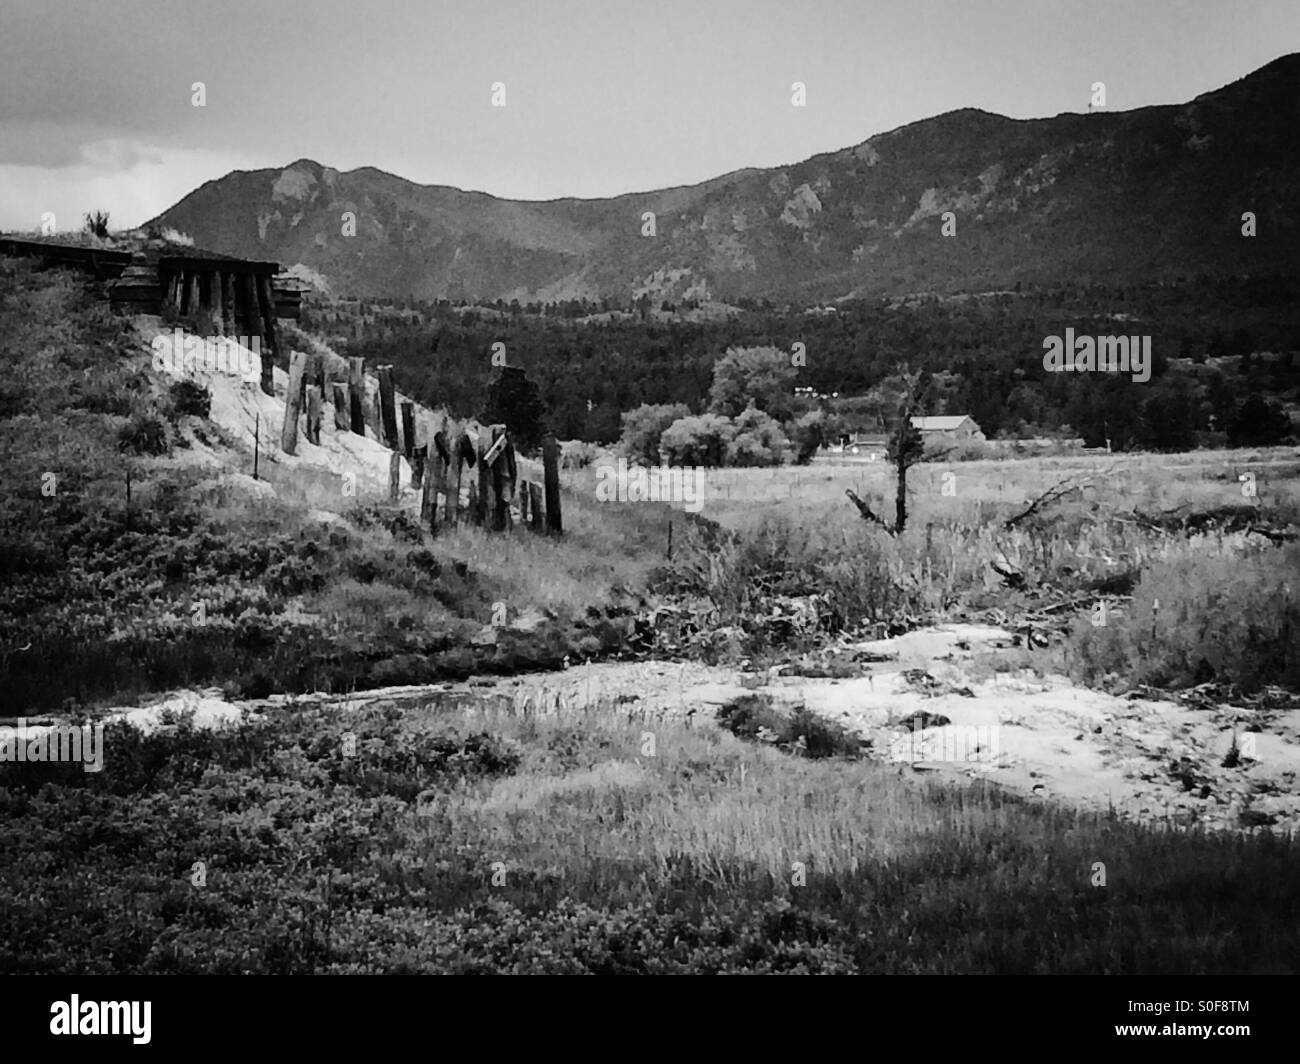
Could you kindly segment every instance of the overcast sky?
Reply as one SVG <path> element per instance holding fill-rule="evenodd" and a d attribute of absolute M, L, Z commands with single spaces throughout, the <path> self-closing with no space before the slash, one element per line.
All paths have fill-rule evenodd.
<path fill-rule="evenodd" d="M 304 156 L 344 170 L 369 164 L 421 183 L 444 184 L 522 199 L 603 196 L 695 182 L 743 167 L 783 164 L 847 146 L 909 122 L 968 105 L 1019 118 L 1086 110 L 1092 82 L 1104 81 L 1110 110 L 1179 102 L 1232 81 L 1300 46 L 1300 0 L 724 0 L 444 0 L 79 0 L 0 0 L 0 229 L 34 229 L 43 211 L 56 211 L 59 228 L 75 228 L 87 209 L 109 210 L 115 226 L 140 224 L 203 183 L 233 170 L 283 166 Z M 805 82 L 807 107 L 791 106 L 791 83 Z M 506 85 L 506 107 L 491 107 L 493 82 Z M 205 83 L 206 107 L 192 107 L 193 83 Z"/>

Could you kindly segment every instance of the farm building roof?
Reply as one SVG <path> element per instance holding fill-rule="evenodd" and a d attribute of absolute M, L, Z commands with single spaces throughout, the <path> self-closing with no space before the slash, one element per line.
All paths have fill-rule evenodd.
<path fill-rule="evenodd" d="M 911 418 L 912 426 L 922 431 L 951 431 L 957 428 L 970 419 L 969 415 L 946 415 L 944 416 L 915 416 Z"/>

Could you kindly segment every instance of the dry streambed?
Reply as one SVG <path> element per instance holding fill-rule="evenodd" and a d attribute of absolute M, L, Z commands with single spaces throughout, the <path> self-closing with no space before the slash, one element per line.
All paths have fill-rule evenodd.
<path fill-rule="evenodd" d="M 1281 694 L 1237 705 L 1194 695 L 1185 699 L 1123 698 L 1075 686 L 1063 677 L 1003 672 L 975 680 L 974 658 L 987 663 L 1016 641 L 1006 630 L 970 624 L 921 629 L 895 638 L 864 642 L 845 648 L 861 661 L 859 676 L 835 679 L 748 672 L 693 663 L 646 662 L 581 664 L 560 672 L 374 690 L 349 695 L 280 696 L 232 705 L 214 690 L 178 693 L 151 705 L 112 711 L 148 727 L 163 709 L 194 709 L 199 723 L 218 723 L 238 718 L 242 709 L 272 712 L 296 701 L 326 702 L 355 707 L 378 703 L 417 707 L 436 694 L 492 699 L 540 713 L 591 706 L 622 708 L 644 719 L 685 716 L 711 722 L 718 707 L 746 695 L 765 694 L 779 705 L 803 705 L 861 735 L 869 755 L 911 774 L 986 780 L 1030 796 L 1092 810 L 1113 809 L 1123 817 L 1226 829 L 1266 828 L 1286 832 L 1300 827 L 1300 702 Z"/>

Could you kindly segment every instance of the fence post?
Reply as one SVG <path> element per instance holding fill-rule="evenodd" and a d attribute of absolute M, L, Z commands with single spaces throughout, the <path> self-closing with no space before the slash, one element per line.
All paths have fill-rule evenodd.
<path fill-rule="evenodd" d="M 400 453 L 394 450 L 390 454 L 389 475 L 389 497 L 391 502 L 397 502 L 400 494 L 400 475 L 401 457 Z"/>
<path fill-rule="evenodd" d="M 442 446 L 446 449 L 445 462 L 447 481 L 445 492 L 446 504 L 445 516 L 447 525 L 454 527 L 458 521 L 463 462 L 460 446 L 460 431 L 455 422 L 449 419 L 442 430 Z"/>
<path fill-rule="evenodd" d="M 480 433 L 478 456 L 478 500 L 476 510 L 476 522 L 486 528 L 491 528 L 495 519 L 494 500 L 493 496 L 491 470 L 485 458 L 491 446 L 490 430 L 485 428 Z"/>
<path fill-rule="evenodd" d="M 334 411 L 334 424 L 336 429 L 346 431 L 350 428 L 349 411 L 348 385 L 336 382 L 332 386 Z"/>
<path fill-rule="evenodd" d="M 438 523 L 437 502 L 437 491 L 438 471 L 442 463 L 442 458 L 433 442 L 427 442 L 425 446 L 426 459 L 431 465 L 427 470 L 422 483 L 421 524 L 429 529 L 431 535 L 436 535 Z"/>
<path fill-rule="evenodd" d="M 506 451 L 510 445 L 507 439 L 501 450 L 492 463 L 490 471 L 491 487 L 491 507 L 492 519 L 491 528 L 495 531 L 505 531 L 509 523 L 509 514 L 505 496 L 505 486 L 508 475 L 509 460 Z M 496 424 L 491 427 L 491 440 L 493 448 L 506 434 L 505 425 Z"/>
<path fill-rule="evenodd" d="M 540 534 L 544 531 L 543 520 L 544 515 L 543 508 L 543 495 L 542 486 L 534 481 L 528 483 L 530 499 L 530 526 L 532 531 Z"/>
<path fill-rule="evenodd" d="M 349 362 L 348 394 L 350 405 L 350 425 L 352 433 L 365 437 L 365 427 L 364 400 L 365 395 L 364 380 L 364 357 L 350 357 Z"/>
<path fill-rule="evenodd" d="M 521 524 L 527 525 L 529 521 L 529 482 L 526 480 L 521 480 L 518 484 L 517 490 Z"/>
<path fill-rule="evenodd" d="M 563 534 L 559 482 L 559 446 L 553 434 L 548 434 L 543 443 L 543 452 L 547 532 L 557 535 Z"/>
<path fill-rule="evenodd" d="M 391 365 L 378 366 L 379 389 L 382 435 L 385 446 L 394 451 L 399 449 L 398 431 L 394 395 L 394 385 Z"/>
<path fill-rule="evenodd" d="M 313 384 L 306 387 L 307 400 L 306 435 L 308 442 L 319 447 L 322 415 L 321 388 L 317 385 Z"/>
<path fill-rule="evenodd" d="M 284 452 L 292 455 L 296 453 L 301 387 L 306 358 L 304 353 L 296 351 L 291 354 L 289 380 L 285 400 L 285 414 L 281 438 L 281 447 Z"/>
<path fill-rule="evenodd" d="M 403 453 L 409 462 L 413 459 L 415 447 L 415 434 L 414 405 L 412 401 L 402 401 L 400 408 L 401 412 Z"/>

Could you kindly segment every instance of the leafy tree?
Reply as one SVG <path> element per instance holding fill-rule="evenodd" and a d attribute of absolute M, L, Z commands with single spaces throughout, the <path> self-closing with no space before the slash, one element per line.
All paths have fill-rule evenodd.
<path fill-rule="evenodd" d="M 735 435 L 726 448 L 726 463 L 731 466 L 772 466 L 782 464 L 790 449 L 790 443 L 779 423 L 765 413 L 753 407 L 748 407 L 734 422 Z"/>
<path fill-rule="evenodd" d="M 710 412 L 728 417 L 738 417 L 750 404 L 780 420 L 790 417 L 793 400 L 793 388 L 797 373 L 788 353 L 774 347 L 732 347 L 715 363 L 710 398 Z"/>
<path fill-rule="evenodd" d="M 675 421 L 662 433 L 661 452 L 668 463 L 683 466 L 719 467 L 725 464 L 728 448 L 735 434 L 735 426 L 729 419 L 712 413 L 696 416 L 688 416 Z"/>
<path fill-rule="evenodd" d="M 622 415 L 622 433 L 620 439 L 620 449 L 631 460 L 650 466 L 660 464 L 661 437 L 666 429 L 675 422 L 690 415 L 690 409 L 683 403 L 672 404 L 643 404 L 637 408 Z"/>
<path fill-rule="evenodd" d="M 806 413 L 793 422 L 792 429 L 795 463 L 801 465 L 807 465 L 827 439 L 828 425 L 826 416 L 819 410 Z"/>

